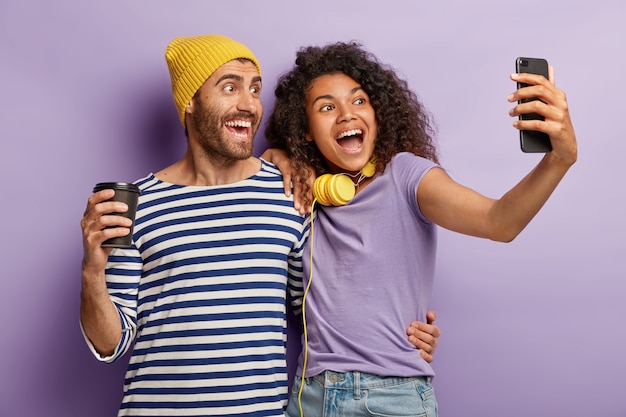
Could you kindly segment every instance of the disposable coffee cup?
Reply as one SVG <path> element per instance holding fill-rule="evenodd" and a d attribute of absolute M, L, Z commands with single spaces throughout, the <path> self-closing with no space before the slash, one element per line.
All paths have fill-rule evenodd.
<path fill-rule="evenodd" d="M 128 248 L 132 246 L 132 238 L 136 212 L 140 190 L 135 184 L 119 182 L 105 182 L 96 184 L 93 190 L 94 193 L 105 189 L 111 189 L 115 190 L 115 195 L 107 201 L 118 201 L 126 203 L 128 207 L 128 211 L 121 213 L 109 213 L 112 215 L 119 215 L 131 219 L 133 223 L 130 227 L 130 231 L 129 235 L 109 239 L 103 242 L 101 246 L 111 248 Z"/>

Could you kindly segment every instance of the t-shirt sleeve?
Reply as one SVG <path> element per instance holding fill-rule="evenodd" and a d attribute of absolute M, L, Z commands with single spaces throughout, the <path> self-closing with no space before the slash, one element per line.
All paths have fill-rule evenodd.
<path fill-rule="evenodd" d="M 97 359 L 104 362 L 110 363 L 122 356 L 128 351 L 135 337 L 137 328 L 137 299 L 142 269 L 142 260 L 137 250 L 133 249 L 114 249 L 109 257 L 105 272 L 108 291 L 111 299 L 118 311 L 122 328 L 122 332 L 119 343 L 112 355 L 105 357 L 101 357 L 83 331 L 83 335 L 89 348 Z"/>
<path fill-rule="evenodd" d="M 438 164 L 425 158 L 409 153 L 398 153 L 392 160 L 389 166 L 392 170 L 395 182 L 405 197 L 407 202 L 418 218 L 425 222 L 430 223 L 430 221 L 424 216 L 419 208 L 416 195 L 419 184 L 428 171 L 434 168 L 441 168 Z"/>
<path fill-rule="evenodd" d="M 309 229 L 311 216 L 303 219 L 303 231 L 300 237 L 296 243 L 289 257 L 288 266 L 288 298 L 290 302 L 292 311 L 296 316 L 300 316 L 302 313 L 302 307 L 304 290 L 303 285 L 303 269 L 302 258 L 304 249 L 309 233 Z"/>

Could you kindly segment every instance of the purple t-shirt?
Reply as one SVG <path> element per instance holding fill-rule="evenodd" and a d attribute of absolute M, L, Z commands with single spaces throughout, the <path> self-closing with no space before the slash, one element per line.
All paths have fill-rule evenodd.
<path fill-rule="evenodd" d="M 436 226 L 421 214 L 416 199 L 417 186 L 425 174 L 437 164 L 409 153 L 402 153 L 395 156 L 385 169 L 345 207 L 317 207 L 317 216 L 303 258 L 305 287 L 310 275 L 310 249 L 313 245 L 313 278 L 306 302 L 308 349 L 307 377 L 329 370 L 340 372 L 359 371 L 385 376 L 434 376 L 433 369 L 421 358 L 418 350 L 407 340 L 406 329 L 413 320 L 425 321 L 432 290 L 435 265 L 437 237 Z M 298 374 L 302 374 L 302 354 L 299 360 Z"/>

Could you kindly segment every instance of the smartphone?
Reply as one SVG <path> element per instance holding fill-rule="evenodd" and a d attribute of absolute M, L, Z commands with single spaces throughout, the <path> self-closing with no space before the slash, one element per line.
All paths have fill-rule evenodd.
<path fill-rule="evenodd" d="M 552 150 L 550 139 L 546 133 L 532 130 L 520 130 L 520 144 L 522 152 L 535 153 L 544 153 Z M 547 79 L 549 78 L 548 71 L 548 61 L 542 58 L 517 57 L 516 62 L 516 73 L 529 73 L 542 75 Z M 520 120 L 544 120 L 543 116 L 536 113 L 518 115 Z M 529 84 L 517 82 L 517 89 L 525 87 Z M 526 102 L 536 100 L 535 97 L 530 99 L 525 99 L 519 102 Z"/>

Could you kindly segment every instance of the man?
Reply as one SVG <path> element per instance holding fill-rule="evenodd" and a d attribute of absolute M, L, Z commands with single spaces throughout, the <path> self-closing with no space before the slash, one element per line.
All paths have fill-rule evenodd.
<path fill-rule="evenodd" d="M 221 35 L 175 38 L 167 47 L 166 56 L 175 104 L 187 137 L 187 154 L 173 165 L 137 181 L 141 192 L 130 249 L 102 249 L 103 240 L 128 234 L 131 222 L 123 217 L 106 214 L 125 212 L 125 204 L 107 201 L 114 193 L 106 189 L 90 196 L 82 222 L 84 251 L 80 319 L 86 341 L 98 359 L 110 363 L 134 346 L 125 379 L 124 396 L 118 416 L 161 415 L 282 416 L 287 402 L 287 376 L 285 355 L 286 323 L 285 303 L 287 286 L 301 286 L 301 254 L 306 235 L 305 219 L 293 208 L 293 201 L 283 193 L 282 177 L 276 167 L 253 156 L 253 139 L 262 118 L 260 65 L 248 47 Z M 427 355 L 432 354 L 438 334 L 437 327 L 421 324 L 426 331 L 414 330 L 414 335 L 426 342 Z"/>

